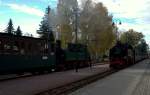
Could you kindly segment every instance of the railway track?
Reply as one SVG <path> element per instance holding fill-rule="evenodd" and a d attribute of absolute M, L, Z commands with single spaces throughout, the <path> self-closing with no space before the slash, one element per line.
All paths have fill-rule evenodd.
<path fill-rule="evenodd" d="M 28 73 L 26 74 L 20 75 L 14 74 L 2 75 L 0 75 L 0 82 L 6 81 L 13 80 L 21 78 L 30 77 L 34 75 Z"/>
<path fill-rule="evenodd" d="M 117 70 L 111 69 L 108 70 L 95 75 L 87 77 L 75 82 L 64 85 L 60 87 L 55 87 L 57 88 L 50 89 L 46 91 L 44 91 L 40 93 L 36 94 L 37 95 L 65 95 L 69 94 L 69 93 L 74 91 L 80 88 L 93 82 L 103 78 L 109 75 L 115 73 L 113 72 L 117 72 Z"/>
<path fill-rule="evenodd" d="M 95 75 L 84 78 L 78 81 L 67 84 L 62 86 L 47 90 L 40 93 L 34 95 L 67 95 L 72 92 L 80 88 L 89 84 L 105 77 L 107 77 L 107 76 L 119 71 L 125 69 L 123 68 L 118 70 L 112 69 L 110 69 L 108 70 Z M 136 62 L 137 63 L 142 61 L 143 60 Z"/>
<path fill-rule="evenodd" d="M 6 81 L 13 80 L 21 78 L 30 77 L 38 75 L 42 75 L 40 74 L 36 74 L 34 75 L 30 73 L 26 73 L 21 75 L 16 74 L 12 74 L 0 75 L 0 82 Z M 99 65 L 104 65 L 102 64 L 98 64 L 100 63 L 92 65 L 94 66 Z M 43 73 L 46 74 L 50 74 L 48 73 Z"/>
<path fill-rule="evenodd" d="M 19 74 L 21 75 L 17 74 L 12 74 L 0 75 L 0 82 L 12 80 L 24 78 L 29 77 L 41 75 L 47 74 L 51 74 L 49 72 L 41 73 L 37 73 L 39 72 L 32 74 L 33 73 L 29 73 Z"/>
<path fill-rule="evenodd" d="M 84 86 L 96 81 L 105 77 L 114 73 L 118 71 L 119 70 L 108 69 L 110 68 L 106 69 L 105 70 L 98 73 L 94 73 L 97 75 L 93 75 L 86 77 L 84 77 L 80 78 L 73 82 L 74 81 L 70 82 L 72 81 L 68 82 L 66 82 L 66 85 L 61 79 L 60 84 L 61 82 L 65 84 L 61 85 L 55 86 L 50 86 L 50 87 L 49 89 L 41 90 L 39 93 L 38 91 L 40 90 L 37 90 L 37 93 L 32 94 L 34 95 L 65 95 L 69 94 L 69 93 L 74 91 Z M 29 76 L 32 77 L 33 75 L 30 76 L 31 75 L 27 75 L 27 76 L 22 76 L 18 78 L 30 77 Z M 94 68 L 105 68 L 102 66 L 97 66 Z M 15 78 L 8 78 L 10 79 L 5 79 L 4 81 L 6 80 L 17 79 Z M 29 89 L 29 93 L 31 91 L 33 91 Z M 35 89 L 36 89 L 36 87 L 32 87 Z M 42 84 L 45 80 L 43 82 L 41 81 Z M 51 78 L 50 76 L 49 78 Z M 55 77 L 54 79 L 56 79 Z M 45 87 L 44 85 L 43 87 Z M 28 90 L 27 91 L 28 93 Z"/>

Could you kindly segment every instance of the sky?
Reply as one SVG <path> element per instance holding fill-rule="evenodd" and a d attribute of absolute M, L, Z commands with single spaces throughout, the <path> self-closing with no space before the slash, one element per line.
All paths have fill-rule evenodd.
<path fill-rule="evenodd" d="M 53 8 L 55 8 L 57 5 L 57 0 L 0 0 L 0 32 L 4 30 L 7 26 L 8 22 L 10 18 L 13 20 L 14 28 L 16 29 L 18 25 L 20 26 L 24 34 L 25 33 L 31 33 L 37 37 L 36 30 L 38 30 L 40 22 L 41 21 L 45 11 L 45 8 L 49 5 Z M 145 36 L 145 38 L 148 44 L 150 45 L 150 11 L 149 13 L 150 5 L 150 0 L 92 0 L 95 2 L 102 2 L 107 8 L 110 14 L 112 14 L 114 18 L 114 20 L 117 24 L 117 20 L 119 20 L 123 23 L 120 25 L 118 23 L 119 30 L 124 30 L 133 29 L 139 32 L 142 32 Z M 82 0 L 78 0 L 79 2 Z"/>
<path fill-rule="evenodd" d="M 20 26 L 22 31 L 23 31 L 24 34 L 29 33 L 34 34 L 32 35 L 37 36 L 36 31 L 37 30 L 38 30 L 40 22 L 42 21 L 42 17 L 44 16 L 45 10 L 49 4 L 52 8 L 55 8 L 57 4 L 57 1 L 55 0 L 0 0 L 0 32 L 3 32 L 6 28 L 8 24 L 10 18 L 12 19 L 15 30 L 18 26 Z"/>

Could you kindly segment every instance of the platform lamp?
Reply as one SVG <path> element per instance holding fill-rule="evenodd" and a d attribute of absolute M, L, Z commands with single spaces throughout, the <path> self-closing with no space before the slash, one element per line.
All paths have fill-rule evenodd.
<path fill-rule="evenodd" d="M 119 37 L 117 25 L 121 25 L 122 23 L 120 19 L 113 19 L 113 21 L 112 25 L 115 29 L 115 30 L 117 41 L 119 40 Z"/>

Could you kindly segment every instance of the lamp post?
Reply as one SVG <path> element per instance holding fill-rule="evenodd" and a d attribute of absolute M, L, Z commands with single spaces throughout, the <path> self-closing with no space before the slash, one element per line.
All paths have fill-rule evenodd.
<path fill-rule="evenodd" d="M 120 19 L 113 19 L 113 21 L 112 25 L 115 29 L 115 30 L 117 41 L 119 40 L 119 37 L 117 25 L 121 25 L 122 24 Z"/>
<path fill-rule="evenodd" d="M 74 21 L 74 26 L 75 38 L 75 43 L 78 43 L 78 18 L 80 13 L 79 12 L 78 6 L 77 5 L 73 8 L 72 9 L 74 15 L 74 19 L 73 23 Z"/>

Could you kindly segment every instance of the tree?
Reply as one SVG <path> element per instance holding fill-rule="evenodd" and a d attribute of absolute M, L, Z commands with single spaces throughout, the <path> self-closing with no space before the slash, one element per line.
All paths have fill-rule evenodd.
<path fill-rule="evenodd" d="M 74 23 L 75 19 L 74 21 L 75 15 L 74 10 L 78 8 L 78 4 L 77 0 L 59 0 L 57 7 L 57 11 L 58 21 L 59 25 L 58 23 L 60 29 L 59 29 L 61 36 L 62 46 L 65 47 L 66 47 L 67 43 L 72 42 L 74 37 L 73 34 L 75 31 L 74 32 L 75 28 L 74 30 L 75 26 L 74 28 L 75 21 Z"/>
<path fill-rule="evenodd" d="M 102 5 L 104 4 L 100 3 L 95 3 L 97 4 L 92 3 L 92 0 L 86 0 L 85 4 L 84 2 L 83 10 L 81 11 L 80 24 L 80 28 L 82 32 L 82 35 L 83 41 L 86 40 L 85 42 L 87 43 L 90 51 L 95 55 L 99 54 L 103 54 L 108 50 L 109 50 L 114 43 L 115 39 L 115 33 L 113 33 L 112 18 L 112 16 L 108 14 L 107 8 Z"/>
<path fill-rule="evenodd" d="M 148 45 L 144 39 L 141 39 L 140 43 L 136 46 L 138 47 L 136 47 L 140 54 L 148 54 L 148 47 L 149 49 Z"/>
<path fill-rule="evenodd" d="M 10 19 L 7 27 L 5 31 L 6 33 L 10 34 L 14 34 L 14 29 L 12 21 L 12 19 Z"/>
<path fill-rule="evenodd" d="M 20 28 L 20 27 L 19 25 L 16 31 L 16 35 L 18 36 L 22 36 L 22 32 Z"/>
<path fill-rule="evenodd" d="M 123 43 L 127 43 L 133 46 L 134 47 L 136 47 L 139 43 L 141 40 L 142 38 L 143 40 L 144 35 L 142 33 L 138 32 L 134 31 L 136 30 L 130 29 L 128 31 L 123 33 L 120 38 L 121 42 Z"/>
<path fill-rule="evenodd" d="M 41 22 L 40 26 L 39 24 L 40 27 L 38 31 L 37 30 L 38 35 L 39 33 L 41 38 L 50 39 L 51 43 L 52 42 L 54 41 L 54 37 L 51 25 L 50 26 L 49 19 L 50 12 L 51 10 L 49 6 L 46 8 L 46 11 L 42 21 Z"/>
<path fill-rule="evenodd" d="M 84 0 L 86 1 L 82 1 L 81 11 L 80 18 L 79 17 L 80 22 L 79 25 L 80 23 L 80 28 L 82 32 L 81 38 L 80 42 L 84 44 L 88 43 L 88 41 L 87 41 L 89 37 L 88 38 L 90 31 L 89 30 L 90 26 L 91 22 L 90 24 L 91 19 L 90 19 L 92 14 L 91 14 L 94 7 L 91 0 Z"/>

